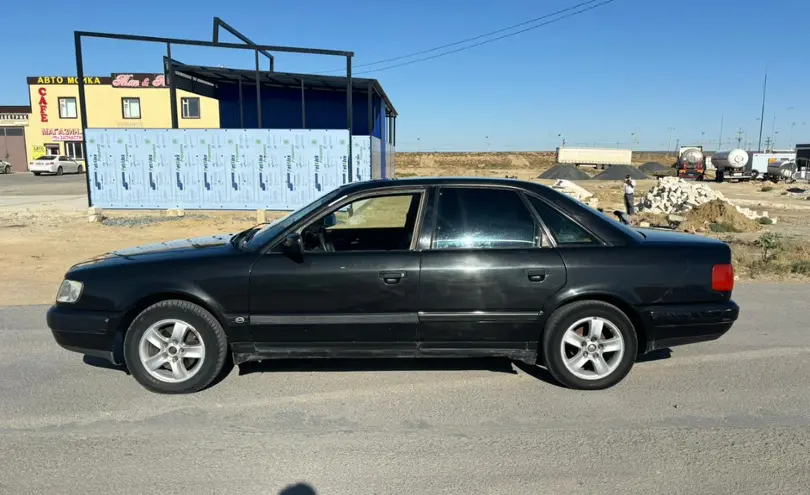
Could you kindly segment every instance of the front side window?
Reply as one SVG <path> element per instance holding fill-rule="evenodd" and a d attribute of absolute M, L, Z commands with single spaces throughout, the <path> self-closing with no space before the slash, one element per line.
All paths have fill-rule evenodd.
<path fill-rule="evenodd" d="M 183 119 L 200 119 L 200 99 L 196 97 L 182 97 L 181 100 L 181 111 Z"/>
<path fill-rule="evenodd" d="M 528 196 L 530 202 L 537 212 L 539 216 L 555 238 L 558 245 L 595 245 L 600 244 L 598 240 L 581 226 L 546 203 L 538 198 L 533 196 Z"/>
<path fill-rule="evenodd" d="M 122 98 L 122 110 L 124 119 L 140 119 L 141 115 L 140 98 Z"/>
<path fill-rule="evenodd" d="M 60 118 L 65 119 L 73 119 L 77 118 L 77 105 L 75 97 L 58 97 L 59 109 L 59 114 Z"/>
<path fill-rule="evenodd" d="M 433 241 L 433 249 L 481 248 L 489 249 L 518 248 L 532 248 L 540 245 L 540 231 L 532 215 L 516 191 L 484 188 L 442 188 L 439 195 L 437 223 Z"/>
<path fill-rule="evenodd" d="M 386 251 L 407 250 L 411 248 L 421 201 L 421 193 L 400 193 L 363 198 L 342 205 L 303 228 L 301 233 L 306 251 L 316 252 L 321 251 L 331 252 L 354 251 Z"/>

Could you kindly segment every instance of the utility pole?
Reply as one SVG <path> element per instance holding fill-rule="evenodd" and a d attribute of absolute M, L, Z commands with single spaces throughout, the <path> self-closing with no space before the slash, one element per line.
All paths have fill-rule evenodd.
<path fill-rule="evenodd" d="M 672 150 L 671 145 L 672 138 L 672 134 L 674 130 L 674 127 L 670 127 L 668 128 L 669 134 L 669 138 L 668 142 L 667 151 L 668 152 Z"/>
<path fill-rule="evenodd" d="M 765 152 L 767 152 L 771 150 L 771 148 L 770 147 L 772 142 L 770 137 L 766 137 L 765 144 Z"/>
<path fill-rule="evenodd" d="M 705 131 L 701 131 L 700 146 L 703 147 L 704 143 L 704 141 Z"/>
<path fill-rule="evenodd" d="M 762 150 L 761 144 L 762 146 L 762 137 L 764 122 L 765 102 L 766 98 L 767 80 L 767 67 L 766 69 L 763 88 L 763 94 L 761 112 L 760 123 L 760 127 L 758 147 L 757 152 Z"/>
<path fill-rule="evenodd" d="M 774 115 L 773 119 L 772 126 L 771 143 L 773 143 L 775 139 L 775 129 L 776 115 Z"/>
<path fill-rule="evenodd" d="M 743 129 L 740 127 L 737 131 L 737 147 L 741 149 L 742 145 L 744 133 Z"/>
<path fill-rule="evenodd" d="M 724 122 L 724 116 L 721 116 L 720 129 L 718 144 L 718 147 L 716 151 L 720 151 L 722 147 L 723 126 Z"/>

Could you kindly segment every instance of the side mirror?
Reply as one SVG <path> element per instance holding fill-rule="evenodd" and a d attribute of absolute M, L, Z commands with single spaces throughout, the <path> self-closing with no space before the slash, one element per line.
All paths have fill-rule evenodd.
<path fill-rule="evenodd" d="M 337 225 L 337 218 L 335 214 L 334 213 L 330 213 L 330 214 L 323 218 L 323 224 L 324 228 L 329 228 L 334 226 Z"/>
<path fill-rule="evenodd" d="M 304 251 L 304 244 L 302 236 L 299 234 L 294 232 L 288 234 L 285 238 L 283 245 L 285 251 L 289 253 L 298 254 L 302 254 Z"/>

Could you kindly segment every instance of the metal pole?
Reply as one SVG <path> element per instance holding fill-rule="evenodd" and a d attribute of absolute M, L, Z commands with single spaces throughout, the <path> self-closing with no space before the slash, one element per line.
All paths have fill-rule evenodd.
<path fill-rule="evenodd" d="M 169 64 L 169 81 L 170 97 L 171 119 L 171 123 L 172 129 L 176 129 L 179 127 L 178 122 L 177 106 L 176 87 L 174 75 L 173 63 L 171 53 L 171 43 L 167 43 L 167 56 Z"/>
<path fill-rule="evenodd" d="M 240 74 L 238 84 L 239 100 L 240 122 L 240 128 L 245 129 L 244 118 L 243 94 L 242 76 Z"/>
<path fill-rule="evenodd" d="M 763 91 L 762 106 L 761 110 L 760 125 L 759 138 L 757 151 L 762 151 L 762 136 L 764 123 L 765 101 L 766 97 L 767 79 L 767 69 L 766 71 L 764 80 Z"/>
<path fill-rule="evenodd" d="M 775 129 L 776 115 L 774 115 L 772 126 L 772 132 L 771 137 L 772 149 L 775 136 Z"/>
<path fill-rule="evenodd" d="M 86 167 L 90 162 L 88 157 L 85 134 L 88 125 L 86 107 L 86 99 L 84 81 L 83 60 L 82 56 L 81 37 L 81 33 L 75 32 L 74 37 L 75 53 L 77 80 L 79 95 L 79 105 L 80 121 L 83 135 L 81 145 Z M 85 174 L 88 202 L 88 207 L 93 207 L 89 170 L 85 170 Z"/>
<path fill-rule="evenodd" d="M 306 129 L 306 115 L 305 92 L 305 87 L 303 77 L 301 80 L 301 94 L 302 116 L 302 129 Z"/>
<path fill-rule="evenodd" d="M 671 127 L 667 129 L 669 130 L 669 137 L 667 150 L 668 152 L 672 150 L 671 146 L 672 134 L 674 130 L 675 129 Z"/>
<path fill-rule="evenodd" d="M 352 78 L 352 56 L 346 56 L 347 97 L 347 127 L 349 132 L 348 153 L 348 182 L 352 182 L 353 178 L 353 153 L 352 138 L 353 116 L 352 99 L 353 101 Z"/>
<path fill-rule="evenodd" d="M 373 84 L 369 83 L 368 88 L 368 110 L 367 114 L 368 124 L 368 134 L 373 137 L 373 113 L 372 108 L 373 104 L 372 91 L 372 85 Z"/>
<path fill-rule="evenodd" d="M 721 116 L 720 131 L 717 150 L 718 152 L 722 147 L 722 136 L 723 132 L 724 116 Z"/>
<path fill-rule="evenodd" d="M 259 52 L 257 49 L 255 52 L 255 77 L 256 85 L 257 107 L 257 128 L 262 128 L 262 111 L 261 100 L 260 77 L 259 56 Z"/>
<path fill-rule="evenodd" d="M 396 117 L 394 117 L 393 120 L 393 146 L 396 146 Z"/>

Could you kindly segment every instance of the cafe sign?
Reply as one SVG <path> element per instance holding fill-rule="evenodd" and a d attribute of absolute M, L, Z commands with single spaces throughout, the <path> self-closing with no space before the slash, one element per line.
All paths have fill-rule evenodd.
<path fill-rule="evenodd" d="M 78 78 L 74 76 L 33 76 L 27 78 L 27 83 L 31 85 L 74 85 L 78 84 Z M 84 85 L 101 85 L 110 83 L 110 78 L 106 77 L 85 76 L 83 79 Z"/>
<path fill-rule="evenodd" d="M 53 141 L 83 141 L 83 134 L 81 129 L 61 128 L 42 128 L 42 135 L 49 138 Z"/>
<path fill-rule="evenodd" d="M 119 74 L 113 73 L 111 77 L 112 81 L 112 86 L 118 88 L 166 88 L 167 86 L 164 74 L 145 74 L 139 73 Z"/>

